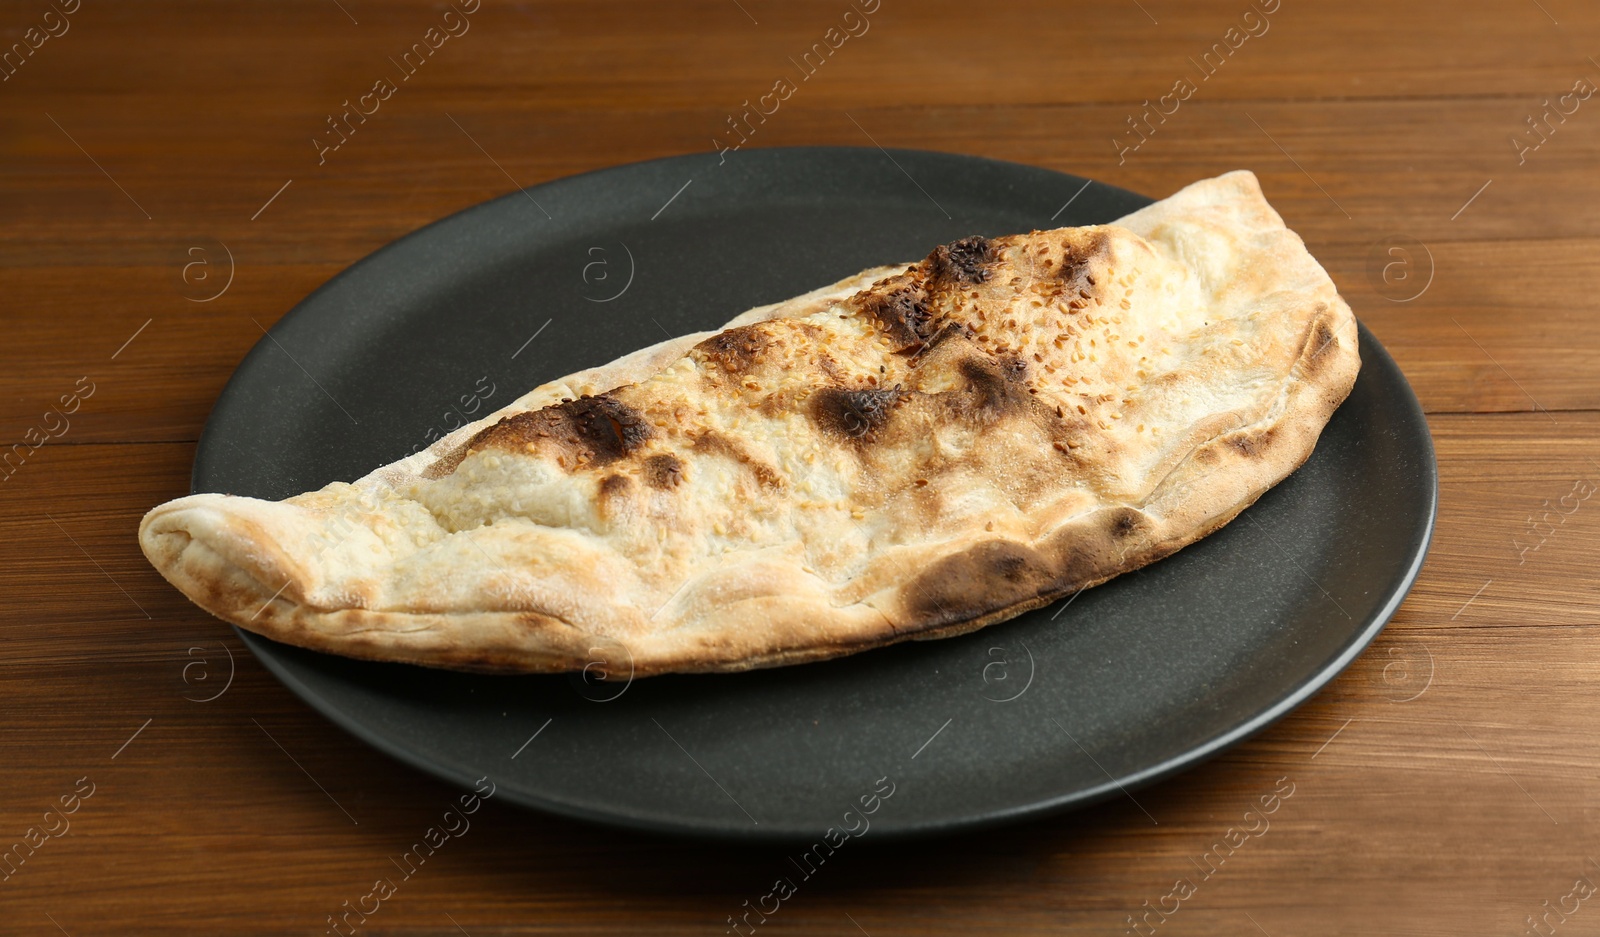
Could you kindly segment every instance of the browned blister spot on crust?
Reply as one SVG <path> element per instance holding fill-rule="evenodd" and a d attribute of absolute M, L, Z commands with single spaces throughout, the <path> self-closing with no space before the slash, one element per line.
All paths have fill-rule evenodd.
<path fill-rule="evenodd" d="M 1020 384 L 1025 386 L 1030 375 L 1030 367 L 1027 361 L 1018 355 L 1010 354 L 1004 354 L 996 357 L 1001 373 L 1010 384 Z"/>
<path fill-rule="evenodd" d="M 1127 565 L 1130 549 L 1138 556 L 1138 543 L 1147 538 L 1152 528 L 1152 521 L 1136 508 L 1124 506 L 1103 511 L 1059 531 L 1044 547 L 1056 558 L 1056 567 L 1059 571 L 1058 584 L 1061 588 L 1076 588 L 1134 568 Z"/>
<path fill-rule="evenodd" d="M 1226 443 L 1239 454 L 1248 458 L 1256 456 L 1263 448 L 1270 444 L 1275 434 L 1274 430 L 1269 428 L 1257 434 L 1243 433 L 1226 438 Z"/>
<path fill-rule="evenodd" d="M 930 284 L 941 286 L 973 285 L 984 282 L 989 278 L 991 265 L 997 260 L 994 245 L 989 239 L 979 236 L 971 236 L 937 247 L 925 261 Z"/>
<path fill-rule="evenodd" d="M 1071 311 L 1081 310 L 1104 294 L 1106 271 L 1097 276 L 1095 270 L 1106 266 L 1104 261 L 1110 252 L 1110 239 L 1104 231 L 1070 231 L 1062 243 L 1062 263 L 1055 271 L 1055 276 L 1060 280 L 1068 295 L 1067 308 Z"/>
<path fill-rule="evenodd" d="M 908 583 L 901 593 L 908 610 L 920 626 L 931 627 L 969 619 L 1030 599 L 1051 589 L 1057 578 L 1043 557 L 1030 547 L 1008 540 L 990 540 L 938 561 Z"/>
<path fill-rule="evenodd" d="M 773 467 L 752 455 L 735 440 L 714 431 L 707 430 L 693 437 L 693 445 L 698 451 L 726 456 L 745 466 L 762 486 L 772 488 L 782 487 L 783 479 Z"/>
<path fill-rule="evenodd" d="M 479 433 L 463 447 L 472 452 L 494 447 L 515 452 L 540 451 L 551 447 L 571 468 L 582 465 L 603 466 L 621 459 L 641 447 L 654 433 L 637 411 L 608 394 L 585 396 L 533 411 L 511 414 Z"/>
<path fill-rule="evenodd" d="M 991 356 L 976 354 L 962 359 L 957 365 L 958 371 L 967 382 L 969 388 L 965 394 L 951 395 L 958 410 L 968 415 L 987 419 L 1019 408 L 1027 402 L 1029 367 L 1026 361 L 1014 355 Z"/>
<path fill-rule="evenodd" d="M 833 437 L 865 442 L 875 441 L 877 432 L 888 423 L 892 410 L 903 394 L 899 388 L 850 390 L 838 387 L 828 387 L 815 392 L 810 399 L 810 416 L 820 428 Z"/>
<path fill-rule="evenodd" d="M 1130 508 L 1123 508 L 1117 510 L 1110 520 L 1109 531 L 1113 539 L 1118 541 L 1126 539 L 1141 531 L 1147 525 L 1144 516 L 1137 510 Z"/>
<path fill-rule="evenodd" d="M 946 321 L 926 340 L 899 350 L 897 354 L 908 356 L 912 367 L 916 367 L 924 357 L 948 340 L 959 336 L 971 341 L 976 335 L 967 324 L 950 321 Z"/>
<path fill-rule="evenodd" d="M 728 329 L 702 341 L 695 346 L 694 351 L 702 360 L 718 365 L 727 372 L 734 374 L 749 372 L 772 342 L 772 337 L 762 323 Z"/>
<path fill-rule="evenodd" d="M 934 333 L 935 327 L 926 292 L 922 287 L 913 282 L 891 287 L 877 285 L 856 295 L 855 300 L 861 311 L 870 316 L 895 344 L 896 351 L 919 346 Z"/>
<path fill-rule="evenodd" d="M 683 481 L 683 464 L 674 454 L 662 453 L 645 458 L 642 467 L 643 475 L 646 485 L 659 490 L 670 490 L 677 487 Z"/>
<path fill-rule="evenodd" d="M 1331 329 L 1325 318 L 1320 318 L 1313 329 L 1310 339 L 1310 353 L 1305 360 L 1306 370 L 1312 373 L 1319 371 L 1325 362 L 1334 359 L 1340 346 L 1337 337 Z"/>
<path fill-rule="evenodd" d="M 599 487 L 598 509 L 601 517 L 611 519 L 618 515 L 618 502 L 624 502 L 633 487 L 633 481 L 625 475 L 611 474 L 601 480 Z"/>

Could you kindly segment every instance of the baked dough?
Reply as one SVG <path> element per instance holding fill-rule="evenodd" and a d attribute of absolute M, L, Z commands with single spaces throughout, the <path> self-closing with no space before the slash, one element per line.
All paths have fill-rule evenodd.
<path fill-rule="evenodd" d="M 277 502 L 209 493 L 182 498 L 152 509 L 139 528 L 144 553 L 165 577 L 209 613 L 277 640 L 347 656 L 471 670 L 556 673 L 609 659 L 611 675 L 744 670 L 834 657 L 904 640 L 952 636 L 1012 617 L 1166 556 L 1226 523 L 1304 461 L 1359 370 L 1356 320 L 1329 277 L 1266 201 L 1253 174 L 1240 171 L 1198 183 L 1109 225 L 959 240 L 911 266 L 876 268 L 798 298 L 745 312 L 721 331 L 683 336 L 546 384 L 416 454 L 361 478 Z"/>

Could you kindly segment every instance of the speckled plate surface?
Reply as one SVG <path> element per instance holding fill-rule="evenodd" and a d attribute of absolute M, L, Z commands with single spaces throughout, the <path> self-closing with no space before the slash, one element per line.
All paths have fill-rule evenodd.
<path fill-rule="evenodd" d="M 874 838 L 957 830 L 1081 806 L 1174 774 L 1245 738 L 1303 702 L 1350 663 L 1384 626 L 1419 572 L 1432 528 L 1438 485 L 1427 425 L 1407 382 L 1380 345 L 1362 329 L 1360 379 L 1306 464 L 1225 529 L 1167 559 L 1076 597 L 960 638 L 890 647 L 835 661 L 734 675 L 672 676 L 597 684 L 574 677 L 489 677 L 346 660 L 243 635 L 257 657 L 308 703 L 368 743 L 420 769 L 465 785 L 488 774 L 502 798 L 530 807 L 626 827 L 724 837 L 816 841 L 866 795 L 893 787 L 869 819 Z M 211 414 L 196 457 L 192 488 L 277 499 L 367 473 L 546 380 L 684 332 L 715 327 L 750 306 L 780 300 L 877 264 L 911 261 L 955 237 L 1110 221 L 1151 201 L 1140 195 L 1041 169 L 951 154 L 806 147 L 678 157 L 607 169 L 510 194 L 429 225 L 348 268 L 301 303 L 245 358 Z"/>

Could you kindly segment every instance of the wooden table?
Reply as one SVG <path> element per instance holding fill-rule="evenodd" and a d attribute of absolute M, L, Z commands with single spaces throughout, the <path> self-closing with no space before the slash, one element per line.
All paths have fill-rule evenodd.
<path fill-rule="evenodd" d="M 145 509 L 186 492 L 197 433 L 230 371 L 278 315 L 339 270 L 408 230 L 511 189 L 590 169 L 734 142 L 727 124 L 836 26 L 845 39 L 745 145 L 876 144 L 974 153 L 1064 170 L 1161 197 L 1198 178 L 1248 166 L 1409 376 L 1429 413 L 1442 475 L 1442 503 L 1433 550 L 1417 587 L 1376 645 L 1323 693 L 1276 726 L 1206 765 L 1139 795 L 1156 826 L 1128 801 L 994 832 L 845 853 L 760 932 L 803 934 L 1124 934 L 1148 906 L 1179 910 L 1146 918 L 1138 934 L 1524 934 L 1600 928 L 1600 706 L 1594 549 L 1600 542 L 1600 459 L 1600 172 L 1600 8 L 1583 0 L 993 2 L 794 0 L 388 3 L 360 0 L 240 3 L 27 0 L 0 5 L 10 60 L 0 60 L 0 432 L 32 453 L 0 485 L 0 666 L 4 681 L 0 840 L 19 838 L 65 796 L 70 825 L 0 883 L 0 933 L 324 934 L 327 915 L 366 891 L 454 791 L 368 749 L 305 707 L 143 561 L 133 531 Z M 360 929 L 367 934 L 723 934 L 743 899 L 763 893 L 780 850 L 686 843 L 599 829 L 488 803 L 465 841 L 421 870 Z M 1181 903 L 1166 896 L 1260 796 L 1293 785 L 1269 825 Z M 332 149 L 344 103 L 382 106 Z M 401 53 L 433 39 L 439 48 L 414 66 Z M 363 97 L 380 78 L 395 84 L 386 98 Z"/>

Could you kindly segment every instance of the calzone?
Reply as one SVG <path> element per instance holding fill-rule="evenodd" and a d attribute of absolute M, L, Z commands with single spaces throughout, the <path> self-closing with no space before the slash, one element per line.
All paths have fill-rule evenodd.
<path fill-rule="evenodd" d="M 211 493 L 181 498 L 150 510 L 138 532 L 146 557 L 174 585 L 211 614 L 282 642 L 353 657 L 480 671 L 551 672 L 582 669 L 601 655 L 625 674 L 743 670 L 831 658 L 901 641 L 958 635 L 1017 615 L 1162 558 L 1224 525 L 1304 461 L 1359 371 L 1357 322 L 1327 274 L 1264 198 L 1254 175 L 1243 170 L 1200 182 L 1112 224 L 963 239 L 934 249 L 921 263 L 873 269 L 788 301 L 747 311 L 719 331 L 686 335 L 541 385 L 500 410 L 371 475 L 276 502 Z"/>

